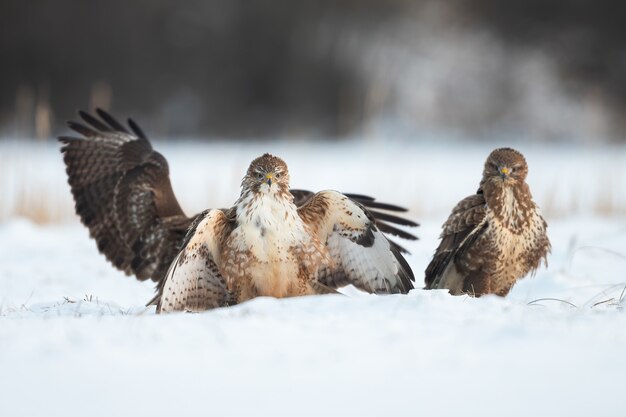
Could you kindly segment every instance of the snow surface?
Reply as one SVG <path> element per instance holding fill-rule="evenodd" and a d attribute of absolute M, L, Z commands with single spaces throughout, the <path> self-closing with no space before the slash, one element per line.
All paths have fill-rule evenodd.
<path fill-rule="evenodd" d="M 347 296 L 318 296 L 277 300 L 263 297 L 237 306 L 202 313 L 159 316 L 143 305 L 153 294 L 153 283 L 142 283 L 115 270 L 99 254 L 86 229 L 70 216 L 62 223 L 43 226 L 12 216 L 0 224 L 0 416 L 235 415 L 435 416 L 440 415 L 515 416 L 519 415 L 626 416 L 623 391 L 626 377 L 626 255 L 626 218 L 618 212 L 601 218 L 594 208 L 602 171 L 610 170 L 613 186 L 626 183 L 626 154 L 623 149 L 543 149 L 519 146 L 530 162 L 530 186 L 540 206 L 553 197 L 548 229 L 553 248 L 548 267 L 521 281 L 505 299 L 491 296 L 476 299 L 450 296 L 444 291 L 413 290 L 409 295 L 373 296 L 346 289 Z M 270 150 L 284 156 L 291 168 L 293 186 L 314 189 L 329 188 L 373 194 L 387 201 L 409 205 L 422 227 L 415 230 L 421 240 L 406 244 L 413 254 L 408 258 L 421 286 L 422 274 L 436 246 L 440 227 L 454 202 L 475 190 L 484 158 L 493 145 L 478 145 L 446 154 L 444 145 L 406 145 L 407 151 L 397 156 L 398 147 L 364 142 L 348 161 L 338 164 L 349 145 L 274 144 Z M 249 160 L 263 151 L 262 145 L 219 144 L 212 146 L 157 146 L 169 159 L 175 190 L 190 213 L 202 209 L 202 204 L 228 205 L 236 198 L 239 180 Z M 19 171 L 4 190 L 11 201 L 20 185 L 16 178 L 25 175 L 30 189 L 47 189 L 50 206 L 72 210 L 57 149 L 43 145 L 21 166 L 16 161 L 28 152 L 13 145 L 3 145 L 5 160 Z M 189 177 L 207 182 L 207 194 L 198 195 L 186 181 Z M 624 201 L 624 194 L 606 189 L 616 208 Z M 320 170 L 313 159 L 331 152 Z M 431 185 L 435 173 L 441 173 L 441 188 Z M 382 167 L 375 165 L 377 153 L 387 164 Z M 406 165 L 415 151 L 419 163 Z M 218 161 L 201 154 L 224 154 Z M 404 170 L 408 178 L 394 178 Z"/>

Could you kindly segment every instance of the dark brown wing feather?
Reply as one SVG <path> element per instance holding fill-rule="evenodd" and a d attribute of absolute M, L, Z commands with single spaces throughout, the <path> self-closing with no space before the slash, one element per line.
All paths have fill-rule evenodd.
<path fill-rule="evenodd" d="M 435 288 L 437 278 L 441 276 L 450 262 L 458 255 L 466 250 L 475 240 L 480 234 L 482 230 L 478 230 L 468 239 L 466 239 L 484 219 L 486 212 L 486 205 L 483 193 L 479 192 L 460 201 L 454 208 L 451 214 L 443 226 L 443 230 L 440 237 L 441 241 L 432 259 L 425 272 L 425 283 L 427 289 Z"/>
<path fill-rule="evenodd" d="M 129 120 L 131 133 L 108 113 L 98 109 L 99 119 L 84 112 L 78 112 L 84 123 L 68 122 L 68 126 L 85 137 L 60 137 L 61 149 L 77 213 L 96 241 L 98 248 L 115 267 L 142 280 L 151 279 L 158 282 L 162 280 L 170 264 L 177 254 L 186 232 L 192 221 L 183 212 L 172 190 L 167 162 L 163 156 L 155 151 L 137 124 Z"/>
<path fill-rule="evenodd" d="M 167 162 L 163 156 L 154 150 L 143 131 L 132 119 L 127 120 L 130 131 L 107 112 L 97 109 L 98 118 L 83 111 L 78 112 L 82 122 L 69 121 L 68 126 L 85 137 L 60 137 L 68 179 L 75 200 L 77 213 L 96 241 L 98 248 L 114 266 L 128 274 L 135 274 L 139 280 L 150 279 L 161 282 L 183 241 L 185 234 L 193 219 L 186 216 L 180 207 L 172 190 Z M 366 207 L 381 231 L 414 241 L 417 237 L 395 226 L 418 226 L 415 222 L 373 209 L 405 213 L 405 208 L 375 201 L 372 197 L 355 194 L 345 194 Z M 299 207 L 310 199 L 313 193 L 305 190 L 293 190 L 296 203 Z M 394 242 L 390 242 L 395 251 L 408 252 Z"/>
<path fill-rule="evenodd" d="M 363 206 L 368 216 L 373 218 L 378 229 L 384 233 L 408 240 L 417 240 L 418 237 L 408 232 L 397 227 L 398 226 L 417 227 L 419 224 L 408 219 L 391 214 L 378 211 L 383 210 L 394 212 L 404 212 L 408 211 L 407 209 L 393 204 L 378 202 L 374 198 L 365 195 L 349 193 L 342 193 L 347 197 Z M 301 207 L 309 201 L 315 194 L 311 191 L 298 189 L 291 189 L 290 192 L 294 197 L 294 202 L 297 207 Z M 406 254 L 410 253 L 407 250 L 392 240 L 388 240 L 395 250 Z"/>

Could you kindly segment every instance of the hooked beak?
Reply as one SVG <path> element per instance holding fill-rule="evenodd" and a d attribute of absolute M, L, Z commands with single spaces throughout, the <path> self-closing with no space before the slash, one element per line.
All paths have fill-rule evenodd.
<path fill-rule="evenodd" d="M 272 173 L 269 173 L 265 175 L 266 181 L 269 187 L 271 187 L 272 183 L 273 175 Z"/>
<path fill-rule="evenodd" d="M 509 168 L 507 167 L 501 167 L 499 170 L 501 178 L 505 178 L 509 176 L 510 172 Z"/>

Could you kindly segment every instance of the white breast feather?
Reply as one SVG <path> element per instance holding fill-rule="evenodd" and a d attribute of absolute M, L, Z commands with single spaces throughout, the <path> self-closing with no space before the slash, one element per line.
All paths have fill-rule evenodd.
<path fill-rule="evenodd" d="M 298 215 L 296 207 L 288 201 L 264 195 L 254 198 L 244 199 L 237 208 L 237 219 L 239 226 L 233 233 L 238 237 L 232 241 L 238 245 L 237 250 L 250 250 L 259 261 L 265 262 L 276 257 L 275 253 L 277 248 L 287 248 L 307 241 L 311 238 L 306 232 L 305 226 Z"/>
<path fill-rule="evenodd" d="M 255 197 L 250 196 L 242 200 L 237 207 L 237 220 L 239 225 L 232 233 L 230 243 L 239 251 L 243 253 L 250 253 L 253 258 L 253 265 L 245 272 L 252 280 L 260 295 L 286 296 L 289 287 L 295 285 L 299 272 L 299 260 L 295 259 L 290 249 L 296 247 L 301 248 L 307 251 L 311 241 L 311 237 L 297 212 L 296 206 L 286 200 L 276 198 L 269 195 L 262 194 Z"/>

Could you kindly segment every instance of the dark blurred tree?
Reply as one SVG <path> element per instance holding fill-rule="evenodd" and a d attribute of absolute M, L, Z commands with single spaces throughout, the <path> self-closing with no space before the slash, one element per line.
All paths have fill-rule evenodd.
<path fill-rule="evenodd" d="M 556 63 L 564 82 L 571 81 L 572 88 L 584 88 L 590 93 L 599 92 L 609 98 L 615 108 L 615 121 L 624 130 L 626 126 L 623 115 L 626 111 L 626 3 L 618 0 L 610 0 L 599 2 L 584 0 L 528 0 L 516 2 L 509 2 L 494 0 L 460 0 L 455 2 L 459 7 L 460 12 L 468 17 L 473 25 L 486 28 L 514 47 L 525 47 L 538 48 L 548 52 Z"/>
<path fill-rule="evenodd" d="M 350 48 L 346 28 L 358 28 L 360 34 L 394 26 L 397 21 L 410 19 L 417 6 L 430 0 L 323 0 L 319 1 L 239 0 L 110 0 L 103 2 L 79 0 L 3 0 L 0 5 L 0 124 L 5 133 L 42 136 L 62 130 L 61 122 L 72 116 L 75 109 L 97 106 L 112 107 L 116 114 L 135 116 L 160 136 L 193 135 L 252 137 L 284 134 L 338 136 L 350 133 L 363 124 L 365 99 L 370 83 L 340 55 Z M 591 86 L 613 101 L 619 117 L 626 107 L 626 18 L 622 4 L 616 1 L 598 3 L 579 0 L 530 0 L 518 3 L 489 0 L 451 0 L 447 3 L 458 15 L 460 24 L 491 31 L 514 47 L 540 47 L 551 51 L 565 80 L 572 78 L 576 87 Z"/>
<path fill-rule="evenodd" d="M 402 2 L 348 1 L 293 1 L 197 0 L 178 1 L 140 0 L 129 1 L 37 0 L 21 1 L 7 0 L 0 5 L 0 53 L 3 57 L 0 80 L 0 114 L 5 124 L 43 100 L 54 112 L 53 119 L 56 123 L 71 116 L 76 108 L 92 105 L 112 106 L 118 114 L 131 114 L 159 127 L 159 133 L 182 135 L 256 136 L 286 132 L 337 135 L 351 126 L 341 126 L 341 120 L 352 120 L 358 117 L 339 113 L 358 112 L 360 81 L 336 63 L 332 42 L 320 42 L 330 24 L 393 16 Z"/>

